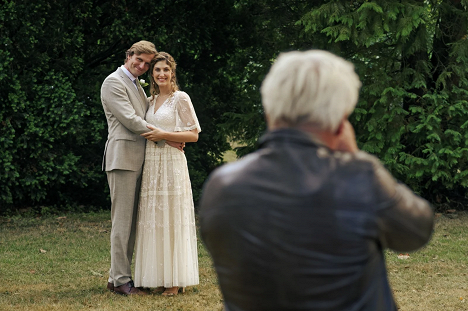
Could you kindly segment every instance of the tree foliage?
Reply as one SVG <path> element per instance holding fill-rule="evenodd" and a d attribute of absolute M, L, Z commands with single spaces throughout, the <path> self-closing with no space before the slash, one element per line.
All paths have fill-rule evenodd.
<path fill-rule="evenodd" d="M 123 63 L 125 52 L 134 42 L 144 39 L 154 42 L 158 49 L 170 52 L 178 62 L 178 76 L 182 89 L 190 94 L 203 130 L 198 143 L 188 145 L 186 151 L 196 200 L 207 174 L 220 162 L 223 152 L 229 147 L 220 126 L 226 106 L 235 101 L 229 95 L 230 81 L 223 71 L 227 61 L 225 55 L 235 51 L 239 17 L 233 12 L 233 1 L 160 1 L 157 6 L 153 1 L 52 1 L 48 0 L 6 1 L 0 4 L 0 121 L 0 165 L 5 168 L 0 174 L 0 202 L 3 211 L 20 207 L 51 206 L 74 208 L 81 205 L 108 206 L 107 183 L 101 168 L 101 160 L 107 133 L 107 127 L 100 100 L 100 86 L 105 77 Z"/>
<path fill-rule="evenodd" d="M 238 151 L 239 155 L 254 148 L 254 142 L 264 128 L 258 89 L 264 75 L 279 52 L 290 50 L 301 50 L 313 48 L 329 50 L 353 62 L 363 83 L 359 103 L 351 119 L 356 129 L 359 146 L 364 150 L 378 156 L 399 180 L 404 182 L 417 192 L 442 208 L 455 204 L 466 203 L 468 134 L 465 130 L 468 110 L 467 102 L 468 82 L 466 74 L 468 49 L 467 30 L 467 1 L 335 1 L 294 1 L 242 2 L 244 6 L 252 5 L 248 10 L 253 16 L 251 37 L 260 43 L 245 51 L 256 51 L 252 60 L 244 69 L 246 79 L 242 83 L 246 105 L 239 104 L 229 112 L 227 124 L 236 138 L 248 143 L 248 147 Z M 242 122 L 244 127 L 236 126 Z"/>
<path fill-rule="evenodd" d="M 300 22 L 308 39 L 325 33 L 334 51 L 353 62 L 363 82 L 363 86 L 358 106 L 352 118 L 361 148 L 378 156 L 396 176 L 422 195 L 435 203 L 466 202 L 468 134 L 464 129 L 467 125 L 468 109 L 467 101 L 468 83 L 466 72 L 468 62 L 467 17 L 467 1 L 353 1 L 351 6 L 348 1 L 331 1 L 313 9 L 303 16 Z"/>
<path fill-rule="evenodd" d="M 155 42 L 157 49 L 171 53 L 178 62 L 178 77 L 181 87 L 191 96 L 203 130 L 198 143 L 188 145 L 186 149 L 195 200 L 208 173 L 221 162 L 223 152 L 229 148 L 227 138 L 245 145 L 236 151 L 240 155 L 250 152 L 265 129 L 259 87 L 273 60 L 283 51 L 316 48 L 329 50 L 353 62 L 363 83 L 360 100 L 351 120 L 356 129 L 359 146 L 364 150 L 377 155 L 398 178 L 435 203 L 462 202 L 466 200 L 468 135 L 467 108 L 468 83 L 466 72 L 468 57 L 467 20 L 467 0 L 386 1 L 224 0 L 191 1 L 187 0 L 136 1 L 126 0 L 95 1 L 5 0 L 0 5 L 0 167 L 0 203 L 2 210 L 33 206 L 63 206 L 75 209 L 80 206 L 108 207 L 107 183 L 100 167 L 107 128 L 99 97 L 101 84 L 105 77 L 123 63 L 125 50 L 135 42 L 143 39 Z"/>

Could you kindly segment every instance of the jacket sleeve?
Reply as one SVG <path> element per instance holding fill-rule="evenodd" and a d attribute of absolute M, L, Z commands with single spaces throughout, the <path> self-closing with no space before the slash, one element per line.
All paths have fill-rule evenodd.
<path fill-rule="evenodd" d="M 412 192 L 407 186 L 397 182 L 376 158 L 373 162 L 375 176 L 375 193 L 377 193 L 377 219 L 380 235 L 380 239 L 384 247 L 397 251 L 403 251 L 405 252 L 414 251 L 425 245 L 430 239 L 433 230 L 434 216 L 433 208 L 428 202 Z"/>
<path fill-rule="evenodd" d="M 141 117 L 137 115 L 135 109 L 130 100 L 125 88 L 119 80 L 115 77 L 109 76 L 104 82 L 101 89 L 101 99 L 103 104 L 112 115 L 130 131 L 136 134 L 140 134 L 150 131 L 147 127 L 147 122 Z"/>

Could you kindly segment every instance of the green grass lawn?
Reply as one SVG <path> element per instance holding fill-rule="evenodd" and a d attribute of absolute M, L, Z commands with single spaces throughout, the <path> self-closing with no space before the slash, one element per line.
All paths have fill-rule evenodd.
<path fill-rule="evenodd" d="M 198 247 L 199 253 L 200 285 L 187 288 L 186 293 L 173 297 L 166 297 L 156 294 L 143 297 L 125 297 L 112 294 L 105 289 L 110 261 L 110 250 L 109 237 L 111 225 L 109 211 L 89 214 L 68 214 L 61 217 L 21 218 L 0 218 L 0 310 L 201 310 L 205 311 L 222 310 L 222 300 L 210 258 L 200 242 Z M 451 219 L 441 215 L 437 219 L 436 228 L 432 241 L 421 251 L 409 254 L 409 258 L 401 259 L 394 252 L 387 252 L 388 271 L 396 299 L 401 310 L 468 310 L 468 281 L 467 274 L 468 256 L 467 229 L 468 213 L 459 213 L 457 218 Z"/>

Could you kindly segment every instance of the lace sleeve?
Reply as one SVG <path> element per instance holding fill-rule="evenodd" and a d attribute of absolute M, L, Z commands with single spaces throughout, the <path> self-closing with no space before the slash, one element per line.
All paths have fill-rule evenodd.
<path fill-rule="evenodd" d="M 196 114 L 189 95 L 184 92 L 178 92 L 178 93 L 175 99 L 176 101 L 176 110 L 177 114 L 176 119 L 176 125 L 174 131 L 178 132 L 183 131 L 189 131 L 195 129 L 199 132 L 201 132 L 201 128 L 198 121 Z"/>

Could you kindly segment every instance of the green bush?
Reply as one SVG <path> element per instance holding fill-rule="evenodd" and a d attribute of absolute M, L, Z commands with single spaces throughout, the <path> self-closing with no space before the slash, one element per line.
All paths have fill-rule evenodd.
<path fill-rule="evenodd" d="M 181 86 L 192 98 L 203 131 L 197 144 L 188 144 L 186 151 L 195 199 L 198 199 L 202 185 L 209 172 L 221 162 L 223 152 L 229 148 L 223 129 L 219 127 L 225 108 L 231 106 L 235 99 L 228 97 L 223 86 L 229 84 L 222 70 L 227 60 L 222 56 L 236 49 L 237 40 L 229 35 L 237 17 L 232 14 L 234 1 L 206 1 L 195 3 L 189 0 L 179 1 L 177 7 L 167 1 L 157 5 L 152 1 L 146 0 L 117 2 L 113 1 L 98 2 L 89 0 L 77 1 L 20 0 L 16 1 L 3 1 L 0 5 L 0 165 L 3 169 L 0 173 L 0 213 L 12 213 L 19 208 L 31 208 L 39 213 L 52 213 L 61 209 L 74 210 L 109 208 L 109 199 L 105 172 L 101 171 L 102 156 L 107 135 L 107 124 L 100 100 L 100 87 L 104 78 L 124 62 L 125 52 L 133 43 L 143 39 L 154 42 L 158 49 L 170 52 L 178 62 L 178 76 Z"/>

